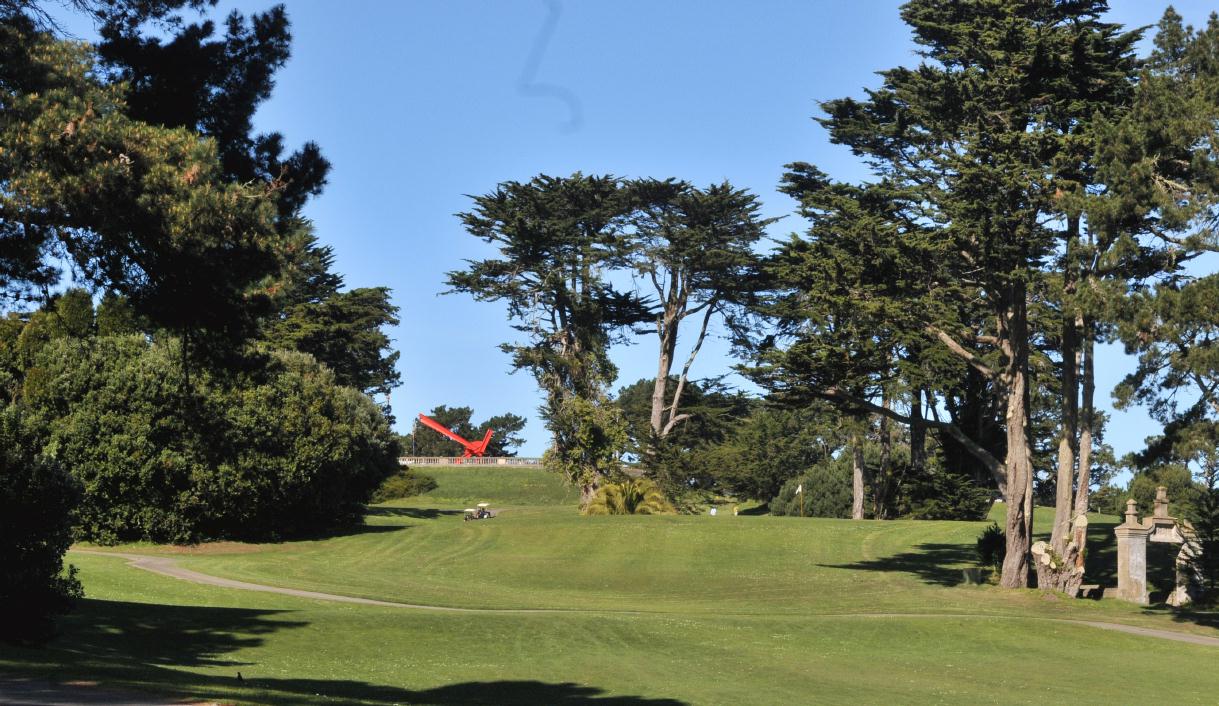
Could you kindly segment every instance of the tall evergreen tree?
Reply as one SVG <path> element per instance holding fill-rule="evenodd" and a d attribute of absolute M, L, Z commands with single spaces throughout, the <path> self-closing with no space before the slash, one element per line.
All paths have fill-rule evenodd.
<path fill-rule="evenodd" d="M 1006 497 L 1008 546 L 1001 583 L 1010 587 L 1028 585 L 1033 490 L 1032 395 L 1035 382 L 1030 364 L 1038 334 L 1029 312 L 1044 287 L 1044 267 L 1063 236 L 1056 226 L 1065 164 L 1080 153 L 1071 131 L 1104 105 L 1118 100 L 1134 64 L 1129 52 L 1136 37 L 1100 20 L 1104 2 L 985 0 L 949 3 L 913 0 L 901 9 L 925 60 L 917 67 L 882 71 L 883 85 L 864 100 L 842 99 L 822 104 L 827 116 L 821 120 L 834 142 L 849 146 L 876 172 L 874 183 L 857 187 L 831 184 L 810 165 L 795 164 L 787 183 L 814 216 L 812 240 L 836 230 L 835 243 L 866 233 L 878 258 L 863 261 L 870 267 L 893 267 L 892 280 L 848 269 L 852 266 L 830 254 L 827 275 L 856 284 L 843 291 L 870 295 L 843 316 L 822 320 L 846 341 L 866 342 L 861 353 L 847 360 L 855 366 L 838 380 L 853 384 L 894 350 L 922 365 L 948 354 L 980 376 L 1000 404 L 1004 433 L 1002 462 L 952 422 L 936 422 L 991 470 Z M 914 416 L 883 409 L 846 385 L 826 385 L 823 379 L 813 388 L 822 396 L 910 423 Z M 815 361 L 820 354 L 814 342 L 796 355 Z M 831 357 L 845 347 L 837 344 L 823 355 Z M 816 289 L 823 281 L 805 281 L 806 289 Z"/>
<path fill-rule="evenodd" d="M 253 134 L 253 116 L 260 104 L 269 98 L 274 85 L 274 75 L 289 59 L 291 39 L 289 20 L 282 4 L 247 18 L 235 10 L 224 19 L 224 36 L 217 37 L 217 24 L 209 19 L 188 24 L 154 1 L 151 13 L 136 3 L 118 3 L 116 10 L 102 6 L 93 12 L 100 22 L 99 57 L 114 79 L 126 83 L 128 112 L 135 119 L 151 124 L 185 128 L 214 139 L 218 145 L 220 162 L 226 180 L 238 183 L 258 182 L 273 185 L 280 217 L 286 219 L 296 215 L 309 197 L 320 194 L 331 166 L 313 141 L 286 156 L 281 133 Z M 165 39 L 160 36 L 166 28 L 172 33 Z"/>
<path fill-rule="evenodd" d="M 341 292 L 344 278 L 333 271 L 332 247 L 320 245 L 309 224 L 301 222 L 292 233 L 279 274 L 268 288 L 274 291 L 275 312 L 264 319 L 262 339 L 273 348 L 309 353 L 332 370 L 338 382 L 370 394 L 387 394 L 401 382 L 395 366 L 400 353 L 393 351 L 384 327 L 398 325 L 397 308 L 390 301 L 390 290 L 386 287 L 359 288 Z"/>
<path fill-rule="evenodd" d="M 249 288 L 275 270 L 279 237 L 274 228 L 274 204 L 265 186 L 230 183 L 223 178 L 214 144 L 183 129 L 154 126 L 131 119 L 116 87 L 98 83 L 91 55 L 79 44 L 56 41 L 19 15 L 0 22 L 0 81 L 5 119 L 0 125 L 0 184 L 0 288 L 12 299 L 38 298 L 61 278 L 60 265 L 65 259 L 83 281 L 121 294 L 156 324 L 187 334 L 203 331 L 239 338 L 250 333 L 255 317 L 269 301 Z"/>
<path fill-rule="evenodd" d="M 498 247 L 500 257 L 470 262 L 466 270 L 450 272 L 447 279 L 453 291 L 469 293 L 478 301 L 504 301 L 515 329 L 526 335 L 526 341 L 501 345 L 512 357 L 513 368 L 530 370 L 546 398 L 540 412 L 553 436 L 547 463 L 582 488 L 582 505 L 590 500 L 606 475 L 615 469 L 626 442 L 625 428 L 618 412 L 608 404 L 607 388 L 618 372 L 608 356 L 609 344 L 620 339 L 626 329 L 651 318 L 648 308 L 635 294 L 617 290 L 606 276 L 610 268 L 625 266 L 630 244 L 624 234 L 641 198 L 637 187 L 611 176 L 586 176 L 578 173 L 564 179 L 542 175 L 527 182 L 504 182 L 494 192 L 474 198 L 474 209 L 460 215 L 468 233 Z"/>
<path fill-rule="evenodd" d="M 656 296 L 655 330 L 659 344 L 658 367 L 652 390 L 650 421 L 652 433 L 662 440 L 691 415 L 682 411 L 683 395 L 687 388 L 689 371 L 703 344 L 714 316 L 720 315 L 730 322 L 760 285 L 753 246 L 764 235 L 764 227 L 775 220 L 760 218 L 757 197 L 726 182 L 702 189 L 671 181 L 654 184 L 656 196 L 636 218 L 634 265 Z M 690 353 L 671 387 L 667 384 L 674 366 L 681 325 L 686 318 L 701 315 L 701 321 Z"/>

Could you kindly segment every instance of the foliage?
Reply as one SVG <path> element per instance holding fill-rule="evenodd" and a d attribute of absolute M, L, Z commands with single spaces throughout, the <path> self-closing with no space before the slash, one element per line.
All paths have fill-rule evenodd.
<path fill-rule="evenodd" d="M 1193 551 L 1192 568 L 1200 579 L 1202 592 L 1201 601 L 1219 605 L 1219 487 L 1202 488 L 1196 496 L 1195 505 L 1192 515 L 1192 525 L 1195 535 L 1191 541 Z"/>
<path fill-rule="evenodd" d="M 1191 518 L 1195 515 L 1195 503 L 1200 489 L 1185 466 L 1173 464 L 1156 467 L 1134 473 L 1116 506 L 1105 510 L 1120 517 L 1125 513 L 1127 499 L 1133 498 L 1141 515 L 1148 515 L 1153 511 L 1157 488 L 1161 486 L 1166 487 L 1170 505 L 1170 513 L 1176 517 Z"/>
<path fill-rule="evenodd" d="M 53 616 L 66 612 L 82 592 L 73 567 L 64 572 L 63 556 L 71 542 L 70 512 L 80 496 L 79 486 L 57 463 L 38 458 L 27 434 L 21 428 L 22 417 L 15 407 L 0 409 L 0 566 L 4 567 L 0 574 L 0 641 L 38 642 L 50 637 Z"/>
<path fill-rule="evenodd" d="M 997 571 L 1001 568 L 1006 551 L 1006 539 L 1004 531 L 997 523 L 992 522 L 979 536 L 976 543 L 976 550 L 979 564 L 985 567 L 993 568 Z"/>
<path fill-rule="evenodd" d="M 733 431 L 740 420 L 747 416 L 754 404 L 754 400 L 742 394 L 729 391 L 715 380 L 699 381 L 690 380 L 685 383 L 682 395 L 682 408 L 689 417 L 677 424 L 663 440 L 667 443 L 687 451 L 723 442 Z M 645 455 L 652 433 L 650 418 L 654 379 L 643 378 L 630 385 L 620 388 L 614 398 L 614 403 L 622 412 L 629 431 L 631 453 L 639 457 Z M 670 376 L 665 387 L 666 396 L 673 392 L 679 380 Z"/>
<path fill-rule="evenodd" d="M 320 246 L 309 224 L 301 224 L 292 234 L 276 284 L 276 311 L 263 322 L 262 340 L 272 349 L 300 351 L 311 355 L 333 371 L 339 384 L 355 388 L 370 394 L 387 394 L 402 382 L 395 366 L 399 356 L 382 328 L 398 324 L 398 308 L 390 303 L 390 290 L 386 287 L 358 288 L 343 292 L 343 277 L 332 272 L 333 252 L 329 246 Z"/>
<path fill-rule="evenodd" d="M 375 503 L 382 503 L 393 500 L 412 497 L 433 491 L 439 486 L 435 477 L 412 469 L 404 469 L 385 479 L 377 490 L 373 493 L 371 500 Z"/>
<path fill-rule="evenodd" d="M 583 509 L 585 515 L 599 515 L 670 514 L 675 512 L 673 506 L 665 499 L 665 495 L 657 485 L 650 480 L 641 478 L 606 484 L 599 489 L 594 497 Z"/>
<path fill-rule="evenodd" d="M 494 434 L 487 448 L 487 455 L 499 457 L 513 457 L 517 455 L 517 449 L 526 442 L 524 437 L 520 435 L 527 423 L 527 418 L 508 412 L 494 415 L 481 424 L 477 428 L 494 430 Z"/>
<path fill-rule="evenodd" d="M 687 381 L 682 395 L 684 412 L 688 417 L 675 426 L 666 437 L 660 438 L 653 432 L 650 419 L 655 381 L 646 378 L 620 389 L 613 403 L 621 411 L 626 422 L 630 441 L 629 452 L 640 460 L 640 464 L 650 478 L 656 482 L 670 499 L 684 507 L 696 504 L 694 498 L 683 498 L 697 488 L 710 488 L 715 482 L 714 471 L 720 461 L 715 458 L 717 449 L 733 434 L 735 429 L 756 405 L 756 400 L 742 394 L 726 391 L 715 381 Z M 667 395 L 679 382 L 672 375 L 665 388 Z"/>
<path fill-rule="evenodd" d="M 18 17 L 0 23 L 0 98 L 5 116 L 0 125 L 0 183 L 0 234 L 6 246 L 0 252 L 0 289 L 10 296 L 25 297 L 59 281 L 61 263 L 68 263 L 84 281 L 126 296 L 135 308 L 158 324 L 184 333 L 204 329 L 213 335 L 240 338 L 251 332 L 255 315 L 266 308 L 268 298 L 250 287 L 275 270 L 279 238 L 273 226 L 275 204 L 264 186 L 226 181 L 215 144 L 184 129 L 147 124 L 129 117 L 119 86 L 99 83 L 93 58 L 83 44 L 55 40 Z M 62 260 L 47 257 L 51 251 L 64 254 Z"/>
<path fill-rule="evenodd" d="M 837 458 L 824 458 L 803 474 L 786 481 L 769 504 L 770 514 L 777 515 L 816 517 L 849 518 L 851 514 L 852 492 L 851 485 L 851 462 L 849 453 L 840 453 Z M 795 492 L 799 486 L 803 489 L 801 493 Z"/>
<path fill-rule="evenodd" d="M 504 302 L 515 329 L 526 335 L 526 342 L 502 344 L 515 369 L 529 369 L 545 396 L 541 414 L 553 436 L 547 464 L 585 487 L 585 501 L 625 448 L 625 434 L 618 416 L 606 404 L 606 388 L 617 372 L 608 355 L 609 345 L 620 338 L 625 328 L 648 319 L 648 306 L 635 294 L 617 290 L 606 276 L 608 269 L 624 264 L 630 246 L 624 232 L 645 188 L 610 176 L 587 176 L 577 173 L 564 179 L 541 175 L 526 183 L 504 181 L 494 192 L 474 198 L 474 209 L 460 215 L 468 233 L 498 248 L 498 258 L 470 262 L 468 269 L 447 273 L 452 291 L 470 293 L 476 300 Z"/>
<path fill-rule="evenodd" d="M 317 533 L 359 522 L 364 504 L 383 479 L 397 468 L 397 446 L 379 409 L 362 393 L 335 385 L 333 374 L 303 354 L 276 354 L 264 378 L 236 385 L 214 376 L 204 376 L 186 391 L 179 365 L 180 345 L 173 341 L 150 343 L 141 335 L 83 340 L 62 339 L 48 344 L 36 360 L 42 375 L 26 377 L 22 398 L 30 410 L 31 426 L 39 431 L 42 455 L 68 467 L 84 488 L 84 497 L 75 514 L 79 537 L 101 542 L 142 539 L 156 541 L 191 542 L 207 538 L 273 538 Z"/>
<path fill-rule="evenodd" d="M 908 505 L 907 516 L 913 519 L 930 520 L 980 520 L 986 517 L 992 504 L 993 492 L 989 487 L 980 487 L 968 476 L 932 467 L 920 473 L 914 473 L 907 479 L 908 487 L 905 491 L 905 501 Z"/>
<path fill-rule="evenodd" d="M 842 444 L 841 434 L 836 428 L 835 419 L 826 406 L 818 404 L 802 409 L 786 409 L 771 407 L 760 407 L 739 423 L 724 442 L 698 455 L 697 460 L 707 474 L 726 490 L 740 496 L 765 501 L 778 495 L 781 487 L 810 468 L 829 461 Z M 846 492 L 850 493 L 849 466 Z M 822 516 L 838 516 L 831 512 Z"/>
<path fill-rule="evenodd" d="M 510 413 L 496 415 L 477 425 L 471 422 L 473 411 L 470 407 L 451 407 L 439 405 L 426 415 L 468 441 L 481 441 L 487 428 L 495 431 L 485 455 L 497 457 L 511 457 L 516 455 L 515 447 L 519 447 L 525 440 L 518 435 L 527 422 L 526 418 Z M 460 456 L 463 452 L 462 447 L 456 442 L 424 426 L 416 419 L 410 433 L 403 438 L 402 445 L 411 455 L 443 457 Z"/>
<path fill-rule="evenodd" d="M 670 180 L 646 182 L 645 187 L 650 194 L 635 215 L 631 265 L 645 283 L 650 281 L 655 297 L 654 329 L 659 341 L 658 370 L 650 393 L 648 422 L 652 437 L 666 439 L 691 413 L 683 403 L 690 369 L 701 348 L 713 317 L 719 314 L 729 326 L 736 326 L 748 311 L 746 305 L 764 285 L 753 248 L 763 235 L 765 227 L 777 220 L 760 218 L 757 197 L 726 182 L 702 189 Z M 675 377 L 670 374 L 674 366 L 681 323 L 690 316 L 699 316 L 701 323 L 691 351 Z"/>
<path fill-rule="evenodd" d="M 305 353 L 276 353 L 269 378 L 239 389 L 226 387 L 213 392 L 228 429 L 219 437 L 229 441 L 229 462 L 216 470 L 220 492 L 237 490 L 229 485 L 234 476 L 256 494 L 252 498 L 241 491 L 245 503 L 213 509 L 214 514 L 202 527 L 207 536 L 284 537 L 316 534 L 360 525 L 366 503 L 385 477 L 397 471 L 400 450 L 381 408 L 359 390 L 338 385 L 333 374 Z M 217 498 L 214 504 L 233 503 L 231 498 Z"/>
<path fill-rule="evenodd" d="M 202 0 L 128 0 L 104 6 L 96 13 L 102 39 L 97 51 L 111 79 L 128 85 L 127 111 L 133 118 L 146 123 L 185 128 L 215 140 L 225 180 L 234 183 L 262 182 L 274 184 L 279 218 L 289 218 L 299 212 L 308 197 L 321 193 L 330 165 L 313 141 L 286 157 L 281 133 L 253 134 L 253 115 L 273 90 L 274 74 L 289 60 L 291 36 L 288 18 L 283 4 L 247 18 L 234 10 L 224 19 L 222 37 L 216 37 L 216 23 L 210 20 L 190 24 L 170 13 L 182 5 L 202 6 Z"/>
<path fill-rule="evenodd" d="M 609 477 L 621 469 L 621 459 L 627 444 L 626 426 L 619 411 L 611 405 L 578 397 L 572 397 L 561 402 L 548 416 L 547 422 L 556 441 L 543 455 L 543 465 L 549 470 L 557 472 L 582 489 L 582 504 L 587 504 L 602 478 Z"/>
<path fill-rule="evenodd" d="M 1121 515 L 1125 509 L 1125 502 L 1128 496 L 1125 490 L 1110 483 L 1102 486 L 1091 493 L 1090 511 L 1111 515 Z"/>
<path fill-rule="evenodd" d="M 1140 62 L 1133 53 L 1142 32 L 1104 21 L 1105 2 L 909 1 L 900 10 L 920 49 L 920 65 L 881 71 L 881 84 L 861 97 L 825 101 L 822 122 L 833 142 L 849 147 L 872 171 L 866 182 L 836 183 L 810 163 L 791 164 L 783 185 L 812 224 L 807 235 L 782 245 L 769 266 L 778 293 L 761 310 L 779 322 L 773 334 L 754 341 L 758 363 L 753 376 L 772 392 L 793 399 L 822 397 L 856 412 L 877 413 L 938 431 L 945 449 L 958 445 L 984 466 L 1008 497 L 1008 549 L 1002 584 L 1011 587 L 1027 585 L 1031 519 L 1023 513 L 1038 457 L 1051 454 L 1050 435 L 1058 435 L 1059 454 L 1054 543 L 1061 544 L 1075 500 L 1086 505 L 1093 437 L 1101 420 L 1093 413 L 1094 349 L 1124 294 L 1154 277 L 1170 279 L 1212 239 L 1206 228 L 1187 233 L 1211 216 L 1216 192 L 1214 81 L 1213 58 L 1213 33 L 1184 31 L 1170 10 L 1150 61 Z M 879 409 L 872 399 L 916 395 L 921 388 L 949 418 L 929 421 L 917 415 Z"/>

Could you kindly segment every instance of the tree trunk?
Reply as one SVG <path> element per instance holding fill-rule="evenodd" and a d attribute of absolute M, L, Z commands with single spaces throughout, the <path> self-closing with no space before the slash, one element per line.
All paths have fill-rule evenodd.
<path fill-rule="evenodd" d="M 600 488 L 600 479 L 594 478 L 593 480 L 584 482 L 581 485 L 580 508 L 583 509 L 592 501 Z"/>
<path fill-rule="evenodd" d="M 910 466 L 917 473 L 921 473 L 926 468 L 926 425 L 922 411 L 922 405 L 923 389 L 916 388 L 912 391 L 911 404 L 910 447 Z"/>
<path fill-rule="evenodd" d="M 1091 433 L 1081 433 L 1077 440 L 1079 379 L 1077 374 L 1083 353 L 1080 343 L 1080 321 L 1072 315 L 1068 321 L 1064 319 L 1063 346 L 1062 433 L 1059 444 L 1055 520 L 1050 545 L 1040 542 L 1032 546 L 1032 552 L 1038 587 L 1045 590 L 1059 591 L 1074 598 L 1083 580 L 1084 562 L 1087 532 L 1086 503 L 1087 494 L 1086 481 L 1082 491 L 1086 510 L 1082 515 L 1076 509 L 1079 496 L 1072 493 L 1072 486 L 1075 482 L 1076 447 L 1079 449 L 1079 461 L 1081 468 L 1090 462 L 1090 453 L 1083 451 L 1091 446 Z"/>
<path fill-rule="evenodd" d="M 853 432 L 850 441 L 852 456 L 852 473 L 853 483 L 852 512 L 851 519 L 860 520 L 864 518 L 865 483 L 866 477 L 866 465 L 863 447 L 863 436 L 858 432 Z"/>
<path fill-rule="evenodd" d="M 654 388 L 651 403 L 651 413 L 650 422 L 653 433 L 660 437 L 663 427 L 663 415 L 667 394 L 667 382 L 671 369 L 677 341 L 677 331 L 671 316 L 666 312 L 657 323 L 657 330 L 660 341 L 660 348 L 657 375 L 654 382 Z"/>
<path fill-rule="evenodd" d="M 1028 436 L 1029 399 L 1028 380 L 1029 343 L 1027 321 L 1026 287 L 1022 282 L 1012 285 L 1007 311 L 1000 311 L 999 321 L 1001 345 L 1005 350 L 1007 360 L 1005 368 L 1006 394 L 1006 432 L 1007 446 L 1005 463 L 1007 475 L 1006 511 L 1006 554 L 1003 564 L 1000 585 L 1009 588 L 1023 588 L 1028 586 L 1029 567 L 1028 563 L 1032 524 L 1032 479 L 1031 448 Z"/>
<path fill-rule="evenodd" d="M 1095 341 L 1092 332 L 1093 323 L 1090 318 L 1084 316 L 1082 330 L 1083 334 L 1082 399 L 1077 486 L 1074 511 L 1074 515 L 1085 515 L 1089 510 L 1091 457 L 1093 440 L 1095 380 L 1094 359 L 1094 351 Z"/>
<path fill-rule="evenodd" d="M 1076 326 L 1076 318 L 1073 313 L 1064 313 L 1062 331 L 1061 427 L 1058 444 L 1055 513 L 1051 541 L 1054 550 L 1061 555 L 1065 548 L 1070 532 L 1071 521 L 1074 515 L 1073 488 L 1075 476 L 1078 404 L 1078 377 L 1076 372 L 1079 361 L 1078 332 Z"/>
<path fill-rule="evenodd" d="M 880 453 L 878 474 L 874 474 L 874 501 L 873 518 L 878 519 L 889 519 L 891 514 L 889 505 L 892 492 L 893 471 L 892 456 L 892 424 L 889 416 L 882 416 L 879 423 L 879 435 Z M 886 409 L 892 409 L 892 402 L 887 394 L 882 400 L 882 406 Z"/>
<path fill-rule="evenodd" d="M 1080 332 L 1075 300 L 1079 277 L 1076 260 L 1078 248 L 1079 217 L 1069 217 L 1065 234 L 1065 251 L 1063 275 L 1061 338 L 1062 377 L 1061 384 L 1061 427 L 1058 445 L 1056 484 L 1055 517 L 1051 535 L 1051 545 L 1056 553 L 1062 556 L 1066 547 L 1072 519 L 1074 515 L 1073 490 L 1077 449 L 1080 348 L 1079 344 Z"/>

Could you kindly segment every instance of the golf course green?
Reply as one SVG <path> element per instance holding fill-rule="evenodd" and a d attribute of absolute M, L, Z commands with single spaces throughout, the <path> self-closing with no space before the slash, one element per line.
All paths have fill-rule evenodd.
<path fill-rule="evenodd" d="M 176 566 L 223 579 L 426 607 L 399 607 L 345 603 L 195 583 L 130 567 L 125 558 L 72 551 L 88 596 L 61 624 L 61 635 L 45 649 L 0 647 L 0 675 L 86 681 L 186 698 L 262 704 L 383 703 L 677 704 L 782 703 L 1131 703 L 1171 698 L 1174 703 L 1213 703 L 1219 691 L 1219 647 L 1113 630 L 1120 625 L 1219 638 L 1219 616 L 1105 601 L 1077 600 L 966 583 L 963 569 L 974 565 L 974 541 L 986 523 L 804 519 L 760 515 L 583 517 L 575 513 L 575 492 L 541 470 L 515 468 L 436 468 L 439 487 L 427 495 L 372 507 L 363 530 L 334 538 L 258 545 L 223 543 L 186 548 L 139 545 L 89 549 L 171 556 Z M 1095 517 L 1092 562 L 1102 582 L 1113 518 Z M 499 512 L 494 519 L 466 523 L 462 510 L 484 500 Z"/>

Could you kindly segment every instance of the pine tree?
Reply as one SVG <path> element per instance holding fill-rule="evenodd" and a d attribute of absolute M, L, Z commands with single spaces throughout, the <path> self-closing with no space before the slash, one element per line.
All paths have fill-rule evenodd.
<path fill-rule="evenodd" d="M 511 355 L 513 368 L 530 370 L 546 398 L 540 412 L 554 438 L 546 462 L 582 488 L 582 505 L 590 501 L 605 476 L 615 470 L 626 445 L 626 428 L 620 414 L 608 404 L 607 388 L 618 372 L 608 357 L 608 347 L 630 327 L 652 317 L 647 305 L 633 293 L 618 291 L 607 278 L 608 269 L 626 266 L 630 244 L 624 233 L 641 200 L 638 188 L 611 176 L 586 176 L 578 173 L 564 179 L 542 175 L 527 182 L 504 182 L 494 192 L 474 198 L 474 209 L 460 215 L 468 233 L 499 248 L 500 257 L 470 262 L 468 269 L 447 274 L 452 291 L 470 293 L 476 300 L 504 302 L 514 326 L 527 340 L 500 346 Z"/>
<path fill-rule="evenodd" d="M 1054 227 L 1064 210 L 1058 199 L 1079 181 L 1080 157 L 1091 149 L 1073 133 L 1125 97 L 1133 72 L 1132 44 L 1138 37 L 1100 20 L 1104 2 L 1057 3 L 986 0 L 953 3 L 913 0 L 901 9 L 925 60 L 916 68 L 901 67 L 881 72 L 883 83 L 863 100 L 843 99 L 825 102 L 823 123 L 834 142 L 848 146 L 871 166 L 876 178 L 859 187 L 832 183 L 811 165 L 793 164 L 786 183 L 813 221 L 808 246 L 793 243 L 783 256 L 800 264 L 786 278 L 819 300 L 807 311 L 810 333 L 770 355 L 777 376 L 793 370 L 789 383 L 852 408 L 936 428 L 951 436 L 988 468 L 1006 497 L 1008 546 L 1001 583 L 1007 587 L 1027 586 L 1032 517 L 1034 394 L 1037 383 L 1032 365 L 1040 332 L 1030 314 L 1048 285 L 1045 267 L 1069 233 Z M 928 422 L 869 402 L 877 386 L 893 379 L 894 360 L 906 361 L 915 390 L 925 381 L 942 389 L 944 377 L 978 376 L 1001 409 L 1003 461 L 953 422 Z"/>

